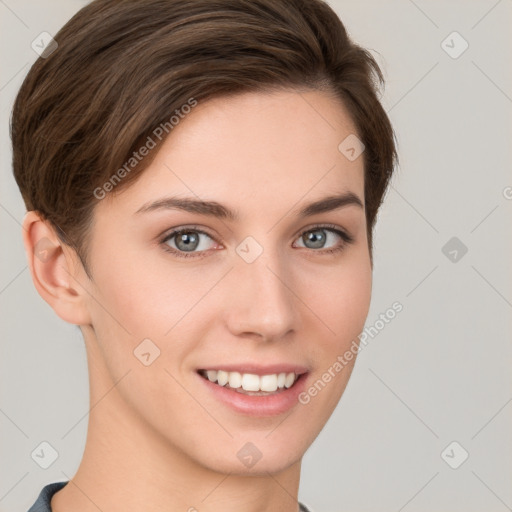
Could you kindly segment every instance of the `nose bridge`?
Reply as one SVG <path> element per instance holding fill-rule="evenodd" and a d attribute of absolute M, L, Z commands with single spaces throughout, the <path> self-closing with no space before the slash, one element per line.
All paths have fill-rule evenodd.
<path fill-rule="evenodd" d="M 237 253 L 231 278 L 232 286 L 230 292 L 231 296 L 229 302 L 228 326 L 233 333 L 238 334 L 254 333 L 268 340 L 283 336 L 291 329 L 295 328 L 296 306 L 291 288 L 290 277 L 282 254 L 275 250 L 268 247 L 264 249 L 260 244 L 256 245 L 255 240 L 246 240 L 237 247 Z"/>

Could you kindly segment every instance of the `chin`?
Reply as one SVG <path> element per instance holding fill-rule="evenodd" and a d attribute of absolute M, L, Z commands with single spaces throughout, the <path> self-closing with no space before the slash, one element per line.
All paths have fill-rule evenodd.
<path fill-rule="evenodd" d="M 242 435 L 238 440 L 233 439 L 221 445 L 217 445 L 215 449 L 207 453 L 198 454 L 201 458 L 197 461 L 207 469 L 222 473 L 243 476 L 266 476 L 279 473 L 300 462 L 309 445 L 305 439 L 291 439 L 287 442 L 283 442 L 283 437 L 271 439 L 273 433 L 266 439 L 268 431 L 257 436 Z"/>

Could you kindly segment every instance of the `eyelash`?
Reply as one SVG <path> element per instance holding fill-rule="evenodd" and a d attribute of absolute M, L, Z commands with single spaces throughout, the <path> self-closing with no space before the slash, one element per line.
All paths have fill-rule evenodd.
<path fill-rule="evenodd" d="M 213 240 L 215 239 L 208 233 L 194 226 L 189 227 L 184 227 L 174 230 L 167 234 L 165 236 L 160 242 L 164 250 L 179 258 L 201 258 L 206 256 L 209 251 L 191 252 L 178 251 L 170 247 L 165 243 L 180 233 L 193 231 L 194 232 L 206 235 Z M 342 252 L 346 247 L 354 242 L 354 238 L 346 232 L 341 230 L 334 225 L 328 224 L 323 224 L 310 227 L 299 234 L 299 238 L 301 237 L 306 233 L 322 229 L 333 232 L 339 236 L 343 240 L 342 244 L 336 247 L 328 249 L 311 249 L 311 251 L 326 255 Z"/>

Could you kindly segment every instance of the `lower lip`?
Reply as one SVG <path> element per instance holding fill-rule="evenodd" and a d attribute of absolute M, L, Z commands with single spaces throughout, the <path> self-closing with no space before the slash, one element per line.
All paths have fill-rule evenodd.
<path fill-rule="evenodd" d="M 298 397 L 305 387 L 307 373 L 300 375 L 294 384 L 289 388 L 284 388 L 280 392 L 266 396 L 245 395 L 230 388 L 224 387 L 212 382 L 198 374 L 198 377 L 215 397 L 232 408 L 236 412 L 251 416 L 272 416 L 281 414 L 289 410 L 298 403 Z"/>

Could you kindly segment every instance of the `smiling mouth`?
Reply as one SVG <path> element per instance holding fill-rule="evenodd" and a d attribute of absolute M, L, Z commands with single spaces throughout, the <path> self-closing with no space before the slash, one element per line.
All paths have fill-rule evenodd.
<path fill-rule="evenodd" d="M 198 370 L 199 375 L 210 382 L 219 386 L 227 388 L 242 394 L 256 396 L 267 396 L 281 393 L 294 386 L 297 381 L 303 374 L 297 374 L 293 372 L 262 375 L 258 375 L 249 373 L 244 373 L 219 370 Z"/>

